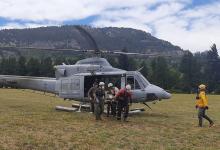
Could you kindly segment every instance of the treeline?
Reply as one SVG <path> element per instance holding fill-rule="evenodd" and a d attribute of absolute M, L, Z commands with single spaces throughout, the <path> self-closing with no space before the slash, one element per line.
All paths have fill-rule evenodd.
<path fill-rule="evenodd" d="M 51 57 L 41 58 L 43 59 L 32 57 L 27 60 L 25 57 L 21 56 L 20 57 L 16 59 L 15 57 L 3 58 L 0 62 L 0 74 L 7 75 L 13 75 L 30 76 L 49 77 L 54 77 L 55 75 L 54 70 L 55 72 L 54 67 L 56 65 L 60 65 L 63 63 L 69 64 L 73 64 L 79 59 L 75 58 L 70 58 L 66 59 L 62 57 L 57 58 L 53 59 Z"/>
<path fill-rule="evenodd" d="M 150 61 L 148 60 L 130 59 L 125 56 L 121 56 L 118 63 L 112 63 L 116 66 L 123 69 L 130 70 L 136 70 L 139 68 L 144 67 L 140 72 L 152 83 L 171 91 L 174 92 L 195 93 L 197 90 L 198 85 L 202 83 L 207 85 L 208 92 L 213 93 L 220 93 L 220 60 L 216 46 L 216 44 L 213 44 L 210 50 L 202 53 L 197 53 L 193 54 L 189 51 L 185 52 L 184 56 L 179 60 L 170 60 L 170 58 L 159 57 L 155 58 Z"/>
<path fill-rule="evenodd" d="M 111 65 L 115 67 L 127 70 L 137 70 L 141 68 L 141 72 L 150 82 L 173 92 L 196 93 L 198 85 L 202 83 L 206 84 L 208 88 L 208 92 L 213 93 L 220 93 L 220 59 L 218 54 L 217 49 L 215 44 L 213 44 L 210 50 L 206 52 L 193 54 L 189 51 L 179 60 L 172 60 L 169 58 L 159 57 L 151 59 L 140 59 L 128 57 L 126 55 L 122 55 L 117 57 L 110 56 L 106 56 Z M 66 58 L 59 56 L 61 57 L 54 58 L 48 57 L 39 59 L 35 58 L 31 58 L 27 60 L 25 57 L 22 56 L 16 59 L 15 57 L 3 58 L 0 63 L 0 74 L 15 75 L 31 76 L 35 76 L 54 77 L 54 65 L 60 65 L 63 63 L 69 64 L 73 64 L 83 58 L 77 57 Z"/>

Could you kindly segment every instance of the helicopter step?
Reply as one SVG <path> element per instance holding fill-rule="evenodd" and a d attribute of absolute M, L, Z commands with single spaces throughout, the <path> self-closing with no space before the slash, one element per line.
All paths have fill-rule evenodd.
<path fill-rule="evenodd" d="M 143 108 L 133 108 L 135 109 L 130 109 L 129 114 L 137 114 L 145 111 L 145 109 Z"/>
<path fill-rule="evenodd" d="M 67 107 L 61 106 L 56 106 L 55 109 L 58 110 L 62 111 L 73 112 L 79 110 L 76 108 Z"/>
<path fill-rule="evenodd" d="M 89 110 L 90 109 L 90 105 L 88 104 L 82 104 L 72 103 L 72 107 L 75 108 L 79 109 L 81 106 L 81 109 Z"/>

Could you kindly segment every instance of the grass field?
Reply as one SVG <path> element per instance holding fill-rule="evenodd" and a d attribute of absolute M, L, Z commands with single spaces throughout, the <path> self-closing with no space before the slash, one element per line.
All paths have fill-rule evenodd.
<path fill-rule="evenodd" d="M 64 101 L 56 97 L 45 96 L 39 93 L 34 93 L 30 91 L 26 91 L 9 89 L 0 89 L 0 149 L 40 149 L 44 150 L 49 149 L 120 149 L 162 149 L 205 149 L 216 150 L 220 149 L 220 96 L 215 96 L 209 95 L 209 106 L 208 115 L 215 121 L 216 126 L 212 128 L 208 128 L 208 122 L 205 122 L 205 126 L 202 128 L 197 128 L 197 113 L 194 107 L 194 99 L 195 95 L 187 95 L 181 94 L 173 95 L 172 100 L 158 102 L 156 105 L 150 104 L 154 110 L 148 110 L 144 113 L 132 116 L 129 118 L 129 122 L 119 122 L 111 118 L 103 117 L 103 121 L 95 121 L 94 117 L 91 113 L 63 112 L 57 111 L 53 108 L 57 105 L 71 106 L 71 101 Z"/>

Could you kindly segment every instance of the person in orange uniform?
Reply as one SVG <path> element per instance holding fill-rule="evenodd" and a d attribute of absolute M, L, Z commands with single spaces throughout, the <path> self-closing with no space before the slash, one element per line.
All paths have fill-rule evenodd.
<path fill-rule="evenodd" d="M 210 125 L 211 128 L 214 124 L 214 123 L 206 114 L 206 109 L 207 111 L 209 107 L 208 106 L 208 100 L 206 94 L 206 86 L 204 84 L 200 84 L 202 85 L 199 85 L 199 92 L 197 97 L 195 98 L 197 99 L 196 102 L 196 109 L 198 109 L 198 115 L 199 123 L 199 127 L 202 127 L 203 119 L 204 118 L 209 121 Z"/>

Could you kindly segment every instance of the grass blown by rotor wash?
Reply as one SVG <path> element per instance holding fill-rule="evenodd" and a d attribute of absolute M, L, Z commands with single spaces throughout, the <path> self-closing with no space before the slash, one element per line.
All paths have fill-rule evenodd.
<path fill-rule="evenodd" d="M 179 94 L 174 94 L 171 100 L 166 100 L 159 102 L 155 105 L 151 104 L 153 111 L 146 108 L 146 112 L 129 117 L 129 122 L 125 123 L 116 121 L 115 119 L 103 117 L 103 121 L 95 121 L 95 117 L 91 113 L 63 112 L 54 110 L 56 105 L 71 106 L 72 101 L 66 101 L 49 94 L 44 95 L 39 92 L 33 92 L 29 90 L 0 89 L 0 149 L 52 149 L 112 149 L 171 149 L 220 149 L 220 96 L 208 95 L 209 99 L 209 106 L 208 115 L 215 121 L 216 126 L 212 128 L 208 128 L 208 122 L 205 122 L 203 128 L 197 128 L 197 112 L 194 107 L 195 103 L 195 95 Z M 144 105 L 136 104 L 131 107 L 141 107 Z"/>

